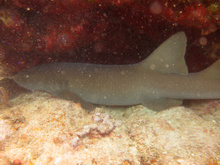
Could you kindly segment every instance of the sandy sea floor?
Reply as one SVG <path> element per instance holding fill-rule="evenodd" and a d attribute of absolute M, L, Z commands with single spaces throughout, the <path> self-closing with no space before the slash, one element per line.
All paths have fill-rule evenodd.
<path fill-rule="evenodd" d="M 158 112 L 153 111 L 141 106 L 136 106 L 124 108 L 118 108 L 100 107 L 90 111 L 83 110 L 80 105 L 73 102 L 56 98 L 49 94 L 42 92 L 35 92 L 28 94 L 22 94 L 9 102 L 11 106 L 0 104 L 0 165 L 20 164 L 27 165 L 110 165 L 145 165 L 152 164 L 159 165 L 164 164 L 181 165 L 215 165 L 220 164 L 220 100 L 198 101 L 192 103 L 187 103 L 188 107 L 177 107 Z"/>

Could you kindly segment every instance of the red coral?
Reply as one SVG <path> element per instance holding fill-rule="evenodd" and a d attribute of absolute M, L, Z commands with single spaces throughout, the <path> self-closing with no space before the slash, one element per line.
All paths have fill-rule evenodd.
<path fill-rule="evenodd" d="M 1 42 L 0 47 L 4 49 L 5 55 L 3 62 L 14 68 L 29 67 L 43 62 L 60 61 L 73 61 L 76 59 L 90 60 L 97 63 L 127 63 L 136 62 L 142 59 L 160 44 L 164 40 L 177 31 L 185 30 L 189 34 L 194 33 L 195 37 L 194 40 L 202 34 L 207 35 L 216 31 L 219 27 L 216 21 L 218 17 L 218 13 L 208 12 L 207 8 L 207 4 L 195 2 L 174 0 L 155 0 L 145 1 L 123 0 L 50 0 L 37 1 L 17 0 L 11 0 L 12 4 L 7 1 L 1 2 L 0 13 L 0 30 Z M 208 40 L 206 45 L 208 50 L 209 43 Z M 142 53 L 147 51 L 146 55 Z M 193 38 L 188 39 L 193 41 Z M 198 48 L 190 50 L 197 50 Z"/>
<path fill-rule="evenodd" d="M 172 22 L 174 21 L 179 24 L 182 25 L 190 27 L 193 27 L 201 29 L 207 27 L 210 23 L 214 22 L 209 19 L 210 16 L 206 8 L 203 4 L 199 4 L 195 3 L 188 6 L 187 6 L 182 10 L 174 11 L 173 9 L 169 8 L 167 8 L 164 12 L 164 17 L 168 19 L 168 20 Z"/>

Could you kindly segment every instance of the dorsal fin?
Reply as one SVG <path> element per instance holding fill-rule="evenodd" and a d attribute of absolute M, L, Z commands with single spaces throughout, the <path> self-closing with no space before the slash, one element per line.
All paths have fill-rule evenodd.
<path fill-rule="evenodd" d="M 199 73 L 196 73 L 193 75 L 198 76 L 201 78 L 213 79 L 217 79 L 220 80 L 220 59 L 218 60 L 213 64 L 209 67 L 204 70 L 200 71 Z"/>
<path fill-rule="evenodd" d="M 148 58 L 139 63 L 139 66 L 160 72 L 167 73 L 169 73 L 188 74 L 188 70 L 184 59 L 187 41 L 187 40 L 186 36 L 184 32 L 179 32 L 169 38 L 165 41 L 156 49 L 153 52 Z"/>

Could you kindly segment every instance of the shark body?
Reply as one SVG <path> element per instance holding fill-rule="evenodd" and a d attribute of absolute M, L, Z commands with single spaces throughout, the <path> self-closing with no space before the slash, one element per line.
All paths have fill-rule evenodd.
<path fill-rule="evenodd" d="M 57 63 L 41 65 L 19 73 L 13 77 L 16 83 L 25 88 L 31 90 L 40 90 L 45 91 L 62 98 L 73 100 L 77 98 L 88 103 L 111 106 L 124 106 L 142 104 L 153 110 L 160 110 L 176 106 L 181 105 L 183 99 L 220 99 L 220 59 L 208 68 L 198 73 L 188 74 L 188 70 L 184 59 L 187 40 L 184 32 L 179 32 L 172 36 L 159 46 L 148 58 L 137 64 L 125 65 L 102 65 L 94 64 L 72 63 Z"/>

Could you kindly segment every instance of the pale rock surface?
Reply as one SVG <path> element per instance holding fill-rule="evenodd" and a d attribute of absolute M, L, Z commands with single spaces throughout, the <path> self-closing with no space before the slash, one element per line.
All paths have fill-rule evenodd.
<path fill-rule="evenodd" d="M 21 95 L 15 99 L 10 101 L 11 107 L 0 106 L 0 145 L 0 160 L 3 160 L 12 162 L 16 159 L 22 160 L 23 165 L 35 164 L 48 165 L 61 165 L 78 164 L 87 165 L 100 164 L 117 165 L 130 164 L 134 165 L 143 164 L 188 164 L 193 165 L 220 164 L 220 126 L 219 122 L 220 118 L 220 101 L 211 101 L 191 106 L 194 110 L 189 108 L 179 107 L 169 109 L 157 113 L 142 106 L 135 106 L 128 108 L 106 108 L 108 107 L 97 108 L 93 111 L 89 112 L 81 108 L 79 105 L 72 102 L 56 98 L 46 93 L 38 92 L 34 92 L 31 94 Z"/>

